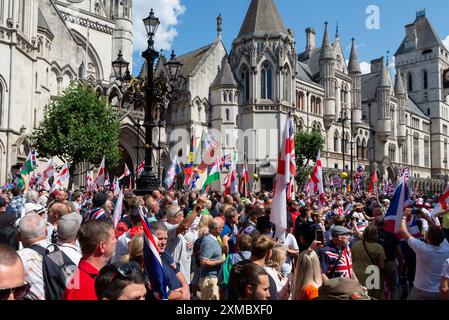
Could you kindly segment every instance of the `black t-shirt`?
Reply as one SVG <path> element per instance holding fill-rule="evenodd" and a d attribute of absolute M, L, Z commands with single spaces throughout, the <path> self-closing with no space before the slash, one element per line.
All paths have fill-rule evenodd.
<path fill-rule="evenodd" d="M 300 216 L 296 219 L 296 223 L 294 231 L 294 235 L 297 241 L 300 251 L 302 251 L 308 248 L 310 244 L 307 245 L 311 238 L 313 242 L 314 236 L 314 232 L 313 230 L 313 235 L 310 228 L 312 224 L 312 222 L 307 218 L 305 219 Z M 300 243 L 300 237 L 301 235 L 304 239 L 306 243 L 305 245 Z"/>
<path fill-rule="evenodd" d="M 378 229 L 378 233 L 379 239 L 378 243 L 382 245 L 384 249 L 386 257 L 386 260 L 394 260 L 396 257 L 396 248 L 400 243 L 399 239 L 397 237 L 394 233 L 388 232 L 382 229 Z"/>
<path fill-rule="evenodd" d="M 14 224 L 16 222 L 17 218 L 15 214 L 10 214 L 5 212 L 0 214 L 0 243 L 7 245 L 17 250 L 19 249 L 19 242 L 17 237 L 18 229 Z"/>

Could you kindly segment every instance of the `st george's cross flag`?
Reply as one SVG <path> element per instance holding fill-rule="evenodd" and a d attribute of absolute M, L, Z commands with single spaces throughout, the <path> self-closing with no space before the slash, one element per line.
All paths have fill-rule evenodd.
<path fill-rule="evenodd" d="M 316 162 L 312 172 L 311 177 L 309 181 L 310 187 L 309 194 L 313 194 L 318 195 L 319 199 L 319 206 L 323 205 L 324 199 L 324 186 L 322 172 L 322 165 L 320 157 L 320 150 L 318 150 L 318 152 Z"/>
<path fill-rule="evenodd" d="M 105 157 L 103 156 L 97 176 L 95 179 L 95 184 L 99 186 L 104 186 L 105 180 Z"/>
<path fill-rule="evenodd" d="M 276 227 L 274 238 L 279 238 L 284 234 L 287 227 L 287 195 L 290 184 L 294 178 L 292 170 L 291 162 L 294 157 L 294 136 L 292 128 L 293 126 L 293 122 L 291 117 L 287 115 L 285 123 L 280 154 L 278 161 L 277 173 L 275 183 L 275 187 L 274 196 L 272 204 L 272 212 L 270 218 L 270 220 Z"/>

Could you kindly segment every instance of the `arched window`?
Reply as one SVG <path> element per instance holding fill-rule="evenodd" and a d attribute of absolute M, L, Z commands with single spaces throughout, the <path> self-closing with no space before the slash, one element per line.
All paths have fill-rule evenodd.
<path fill-rule="evenodd" d="M 357 138 L 357 152 L 356 150 L 357 159 L 361 159 L 362 157 L 362 146 L 360 140 L 360 138 Z"/>
<path fill-rule="evenodd" d="M 396 161 L 395 156 L 395 145 L 393 144 L 389 144 L 389 153 L 388 155 L 390 159 L 390 161 L 394 162 Z"/>
<path fill-rule="evenodd" d="M 428 89 L 428 75 L 427 71 L 424 71 L 423 74 L 423 85 L 424 89 Z"/>
<path fill-rule="evenodd" d="M 408 75 L 408 90 L 409 92 L 413 91 L 413 80 L 412 75 L 410 72 Z"/>
<path fill-rule="evenodd" d="M 368 157 L 368 152 L 367 143 L 365 139 L 363 139 L 362 144 L 362 159 L 367 159 Z"/>
<path fill-rule="evenodd" d="M 232 91 L 229 91 L 229 102 L 231 102 L 232 104 L 233 100 L 233 95 Z"/>
<path fill-rule="evenodd" d="M 250 87 L 249 82 L 249 72 L 247 67 L 245 66 L 244 66 L 241 73 L 241 81 L 244 87 L 243 94 L 244 94 L 243 98 L 244 102 L 248 101 L 249 99 L 249 91 Z"/>
<path fill-rule="evenodd" d="M 344 149 L 346 154 L 350 154 L 350 144 L 349 142 L 350 138 L 348 133 L 345 134 L 344 145 Z"/>
<path fill-rule="evenodd" d="M 419 165 L 419 135 L 414 135 L 413 140 L 413 164 L 415 165 Z"/>
<path fill-rule="evenodd" d="M 288 65 L 285 65 L 283 75 L 283 100 L 286 101 L 290 102 L 290 89 L 291 85 L 290 72 Z"/>
<path fill-rule="evenodd" d="M 84 63 L 83 61 L 79 67 L 78 71 L 78 75 L 79 79 L 85 79 L 85 68 Z"/>
<path fill-rule="evenodd" d="M 334 136 L 334 152 L 338 152 L 339 150 L 339 136 L 338 131 L 335 131 Z"/>
<path fill-rule="evenodd" d="M 302 111 L 305 111 L 305 103 L 304 94 L 301 90 L 300 95 L 300 107 Z"/>
<path fill-rule="evenodd" d="M 430 167 L 430 142 L 428 137 L 427 136 L 424 140 L 424 166 L 426 167 Z"/>
<path fill-rule="evenodd" d="M 225 113 L 226 115 L 226 121 L 230 121 L 230 113 L 229 109 L 226 109 Z"/>
<path fill-rule="evenodd" d="M 315 96 L 312 96 L 311 99 L 311 110 L 312 114 L 316 114 L 316 107 L 315 100 Z"/>
<path fill-rule="evenodd" d="M 226 102 L 227 102 L 227 95 L 226 91 L 223 91 L 223 101 Z"/>
<path fill-rule="evenodd" d="M 319 98 L 316 99 L 316 104 L 317 114 L 320 115 L 322 114 L 321 107 L 321 99 Z"/>
<path fill-rule="evenodd" d="M 268 62 L 266 62 L 262 65 L 261 76 L 261 98 L 264 99 L 272 99 L 272 71 L 270 66 Z"/>

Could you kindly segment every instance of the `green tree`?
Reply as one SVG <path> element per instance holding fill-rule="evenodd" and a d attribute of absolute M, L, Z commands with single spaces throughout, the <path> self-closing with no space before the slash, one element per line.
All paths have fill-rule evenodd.
<path fill-rule="evenodd" d="M 31 138 L 31 144 L 40 156 L 49 158 L 56 156 L 70 165 L 70 172 L 69 189 L 72 185 L 76 166 L 83 162 L 88 162 L 95 166 L 100 164 L 101 160 L 105 156 L 107 166 L 112 167 L 116 165 L 120 159 L 119 140 L 119 128 L 120 124 L 118 116 L 107 102 L 104 97 L 98 97 L 91 87 L 78 84 L 74 84 L 65 90 L 63 95 L 57 98 L 45 107 L 43 120 L 33 132 Z"/>
<path fill-rule="evenodd" d="M 302 187 L 307 181 L 308 177 L 311 173 L 312 169 L 309 164 L 311 160 L 315 161 L 319 150 L 323 153 L 324 149 L 325 141 L 323 135 L 319 131 L 313 130 L 309 132 L 299 130 L 295 137 L 295 154 L 296 158 L 297 172 L 296 179 L 298 186 Z"/>

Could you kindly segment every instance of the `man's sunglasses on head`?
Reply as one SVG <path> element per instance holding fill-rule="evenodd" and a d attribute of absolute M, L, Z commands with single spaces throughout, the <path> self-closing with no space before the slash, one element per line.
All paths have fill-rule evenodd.
<path fill-rule="evenodd" d="M 11 293 L 15 294 L 14 295 L 14 299 L 17 300 L 23 300 L 30 290 L 31 286 L 29 283 L 26 283 L 22 285 L 17 287 L 0 289 L 0 300 L 7 300 Z"/>

